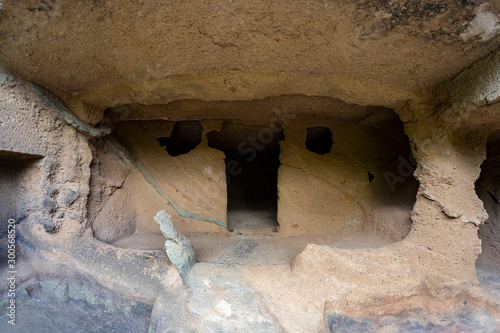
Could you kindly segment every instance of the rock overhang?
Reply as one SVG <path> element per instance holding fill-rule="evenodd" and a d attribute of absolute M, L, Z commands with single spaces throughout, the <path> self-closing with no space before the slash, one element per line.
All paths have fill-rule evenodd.
<path fill-rule="evenodd" d="M 47 262 L 73 268 L 120 292 L 132 290 L 133 297 L 157 299 L 157 313 L 165 319 L 164 300 L 188 300 L 175 294 L 182 288 L 178 274 L 158 252 L 134 250 L 123 236 L 136 231 L 157 231 L 150 213 L 170 206 L 156 197 L 160 184 L 180 207 L 204 216 L 224 218 L 227 214 L 223 153 L 210 146 L 206 139 L 189 155 L 173 157 L 158 144 L 158 138 L 170 136 L 175 121 L 198 120 L 206 133 L 224 132 L 224 123 L 233 122 L 260 127 L 279 115 L 298 115 L 288 124 L 283 121 L 285 138 L 280 144 L 281 199 L 293 209 L 280 210 L 280 233 L 307 233 L 311 214 L 300 216 L 334 202 L 333 212 L 343 213 L 356 202 L 366 203 L 370 193 L 374 193 L 374 204 L 358 210 L 367 212 L 363 232 L 383 233 L 397 242 L 377 248 L 341 249 L 322 244 L 331 240 L 321 227 L 321 234 L 291 264 L 263 267 L 261 275 L 256 267 L 248 267 L 248 284 L 263 296 L 263 303 L 276 319 L 318 332 L 326 317 L 332 329 L 332 315 L 349 311 L 340 304 L 347 304 L 361 316 L 370 312 L 370 306 L 384 307 L 378 301 L 391 298 L 404 296 L 404 310 L 413 307 L 406 301 L 420 294 L 431 295 L 421 303 L 449 306 L 441 300 L 478 281 L 474 265 L 481 249 L 477 225 L 486 219 L 482 203 L 473 188 L 487 151 L 492 169 L 496 167 L 495 153 L 485 149 L 485 136 L 498 127 L 498 52 L 487 55 L 498 46 L 498 4 L 482 2 L 421 1 L 417 5 L 409 1 L 354 1 L 343 3 L 302 1 L 292 4 L 231 2 L 171 3 L 143 0 L 128 3 L 60 1 L 8 1 L 3 1 L 0 36 L 4 46 L 0 53 L 0 64 L 59 95 L 55 96 L 17 78 L 2 84 L 2 127 L 8 139 L 1 140 L 4 164 L 12 165 L 10 151 L 38 156 L 43 151 L 43 164 L 30 170 L 38 185 L 37 196 L 50 199 L 39 203 L 47 216 L 33 214 L 22 220 L 21 241 L 29 259 L 39 271 L 48 271 Z M 401 172 L 402 156 L 391 163 L 396 179 L 407 180 L 413 172 L 411 150 L 418 163 L 413 184 L 399 192 L 385 190 L 388 200 L 370 188 L 384 184 L 384 172 L 390 170 L 376 156 L 396 154 L 394 139 L 381 146 L 376 139 L 391 138 L 391 124 L 396 121 L 408 170 Z M 308 149 L 306 132 L 313 126 L 324 125 L 332 121 L 333 145 L 330 158 Z M 359 233 L 363 215 L 356 213 L 348 220 L 327 214 L 320 217 L 331 226 L 330 219 Z M 297 296 L 296 309 L 312 308 L 311 301 L 318 305 L 308 318 L 289 310 L 290 299 L 281 300 L 292 289 Z M 193 277 L 200 277 L 204 292 L 214 284 L 199 273 L 206 266 L 212 275 L 219 265 L 196 263 Z M 91 126 L 104 116 L 115 130 L 109 135 Z M 151 168 L 155 162 L 159 168 L 143 175 L 157 177 L 156 183 L 138 173 L 144 164 Z M 247 260 L 230 251 L 221 260 L 225 263 Z M 303 180 L 307 187 L 296 197 L 293 180 Z M 256 244 L 248 242 L 235 249 L 253 250 Z M 258 34 L 269 23 L 278 30 Z M 199 197 L 208 197 L 209 206 L 199 206 Z M 330 188 L 343 189 L 349 195 L 337 195 Z M 92 131 L 105 137 L 89 141 Z M 129 192 L 146 199 L 130 201 Z M 63 108 L 56 97 L 61 97 L 70 108 Z M 160 42 L 174 45 L 155 49 Z M 101 236 L 111 230 L 120 230 L 114 235 Z M 185 229 L 194 230 L 193 223 L 186 223 Z M 222 302 L 223 309 L 236 303 Z M 133 238 L 134 246 L 140 246 L 139 238 Z M 117 137 L 129 145 L 118 145 Z M 120 245 L 110 238 L 121 237 Z M 338 181 L 330 186 L 324 179 Z M 123 207 L 132 209 L 125 216 Z"/>
<path fill-rule="evenodd" d="M 68 0 L 58 1 L 7 0 L 2 3 L 0 30 L 0 39 L 3 45 L 0 60 L 1 65 L 54 91 L 72 107 L 80 117 L 92 123 L 98 122 L 106 108 L 129 104 L 165 104 L 182 99 L 219 100 L 249 100 L 291 94 L 330 97 L 361 105 L 377 105 L 394 108 L 409 100 L 418 98 L 440 83 L 451 80 L 460 72 L 496 48 L 500 39 L 497 19 L 500 11 L 498 3 L 479 1 L 446 1 L 426 0 L 417 4 L 406 0 L 388 2 L 355 0 L 346 2 L 316 1 L 296 1 L 288 3 L 263 1 L 205 1 L 201 3 L 139 0 L 124 2 L 98 0 L 86 2 Z"/>

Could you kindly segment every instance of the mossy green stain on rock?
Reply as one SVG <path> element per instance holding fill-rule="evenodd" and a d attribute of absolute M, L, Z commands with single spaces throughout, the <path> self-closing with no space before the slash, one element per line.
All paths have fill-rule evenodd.
<path fill-rule="evenodd" d="M 173 225 L 169 215 L 164 210 L 160 210 L 154 218 L 154 219 L 160 226 L 160 230 L 167 239 L 165 243 L 165 250 L 170 260 L 177 268 L 182 277 L 185 277 L 189 271 L 193 266 L 195 262 L 195 254 L 191 242 L 186 237 L 179 233 L 177 231 Z"/>
<path fill-rule="evenodd" d="M 31 90 L 42 98 L 46 102 L 53 107 L 53 108 L 68 124 L 72 126 L 79 131 L 92 137 L 101 137 L 111 133 L 111 128 L 98 128 L 92 127 L 84 122 L 80 119 L 56 96 L 50 91 L 43 87 L 29 81 L 28 85 Z"/>
<path fill-rule="evenodd" d="M 162 196 L 166 199 L 176 212 L 179 216 L 193 219 L 197 220 L 201 220 L 215 223 L 222 227 L 227 228 L 227 223 L 219 219 L 215 218 L 208 218 L 192 214 L 181 209 L 163 190 L 151 174 L 141 163 L 131 156 L 125 147 L 117 140 L 111 136 L 107 136 L 112 142 L 124 155 L 132 165 L 138 169 L 146 181 Z"/>

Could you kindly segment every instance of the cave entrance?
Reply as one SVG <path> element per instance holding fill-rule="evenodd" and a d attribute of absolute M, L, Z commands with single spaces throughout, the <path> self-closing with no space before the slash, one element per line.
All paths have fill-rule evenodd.
<path fill-rule="evenodd" d="M 0 252 L 6 255 L 7 251 L 3 249 L 6 244 L 9 220 L 14 220 L 16 224 L 21 222 L 28 217 L 29 213 L 35 212 L 40 210 L 37 204 L 36 197 L 39 193 L 41 178 L 40 166 L 38 162 L 42 157 L 37 155 L 33 155 L 21 153 L 15 153 L 7 151 L 0 151 Z M 0 255 L 1 260 L 3 255 Z M 8 262 L 6 260 L 1 262 Z"/>
<path fill-rule="evenodd" d="M 280 149 L 279 142 L 284 139 L 283 127 L 276 123 L 271 123 L 264 125 L 245 125 L 226 121 L 220 131 L 212 131 L 207 134 L 209 146 L 220 150 L 225 153 L 227 192 L 228 201 L 227 208 L 228 230 L 232 231 L 240 229 L 256 229 L 262 231 L 277 231 L 278 226 L 277 215 L 277 204 L 278 198 L 277 185 Z"/>
<path fill-rule="evenodd" d="M 486 159 L 481 166 L 481 174 L 475 184 L 476 193 L 483 203 L 489 217 L 483 224 L 479 226 L 478 235 L 481 240 L 482 252 L 477 261 L 478 268 L 493 268 L 498 269 L 500 266 L 500 170 L 500 131 L 495 131 L 488 138 Z"/>

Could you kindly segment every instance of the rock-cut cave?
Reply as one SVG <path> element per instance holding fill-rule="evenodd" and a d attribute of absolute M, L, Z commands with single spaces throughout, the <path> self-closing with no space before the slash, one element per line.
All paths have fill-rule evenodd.
<path fill-rule="evenodd" d="M 378 332 L 500 332 L 500 4 L 496 1 L 408 0 L 288 1 L 220 1 L 0 0 L 0 332 Z"/>

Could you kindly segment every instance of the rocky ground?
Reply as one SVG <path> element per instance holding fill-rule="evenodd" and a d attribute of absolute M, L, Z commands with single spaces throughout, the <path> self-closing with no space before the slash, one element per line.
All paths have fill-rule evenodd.
<path fill-rule="evenodd" d="M 252 284 L 253 271 L 257 280 L 260 271 L 273 269 L 277 272 L 287 269 L 290 258 L 311 240 L 306 238 L 277 238 L 260 234 L 246 235 L 239 231 L 239 235 L 209 241 L 201 236 L 190 238 L 198 252 L 211 246 L 213 251 L 199 257 L 205 262 L 197 262 L 185 281 L 190 295 L 186 301 L 174 295 L 158 297 L 156 304 L 129 299 L 125 296 L 116 294 L 94 281 L 74 273 L 69 269 L 51 274 L 39 274 L 28 264 L 22 261 L 18 266 L 18 276 L 16 318 L 16 326 L 8 325 L 7 282 L 2 278 L 2 300 L 0 304 L 0 332 L 176 332 L 180 330 L 184 332 L 293 332 L 301 329 L 279 321 L 265 301 L 261 290 Z M 434 312 L 432 308 L 407 310 L 371 318 L 354 319 L 342 314 L 325 312 L 325 319 L 331 332 L 500 332 L 498 311 L 476 301 L 471 305 L 465 300 L 458 310 L 452 306 L 445 312 Z M 478 274 L 482 290 L 489 300 L 500 300 L 500 273 L 491 269 L 478 268 Z M 352 237 L 342 241 L 329 239 L 331 245 L 342 247 L 376 247 L 376 241 Z M 192 317 L 178 312 L 177 304 L 183 301 Z M 294 303 L 294 298 L 290 295 L 290 306 L 302 306 Z M 7 270 L 4 266 L 1 276 L 7 276 Z M 326 244 L 327 239 L 316 239 Z M 174 330 L 169 330 L 170 320 Z M 383 245 L 379 239 L 379 246 Z"/>

